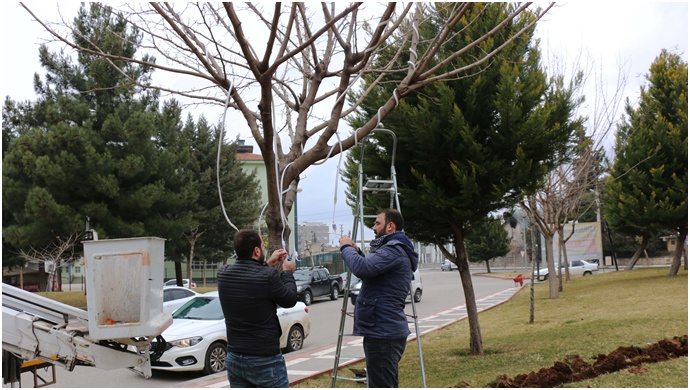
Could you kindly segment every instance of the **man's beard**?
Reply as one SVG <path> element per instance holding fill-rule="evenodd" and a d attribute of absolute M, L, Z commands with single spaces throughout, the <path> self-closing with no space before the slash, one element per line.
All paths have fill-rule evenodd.
<path fill-rule="evenodd" d="M 265 263 L 266 261 L 265 252 L 263 248 L 261 248 L 261 253 L 260 253 L 258 261 L 261 263 Z"/>

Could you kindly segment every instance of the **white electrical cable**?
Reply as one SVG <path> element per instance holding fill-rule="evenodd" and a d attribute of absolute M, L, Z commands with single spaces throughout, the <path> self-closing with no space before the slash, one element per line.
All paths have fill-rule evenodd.
<path fill-rule="evenodd" d="M 341 100 L 360 77 L 361 77 L 362 73 L 360 72 L 353 80 L 348 86 L 340 95 L 336 100 L 336 104 Z"/>
<path fill-rule="evenodd" d="M 225 218 L 230 225 L 237 231 L 239 230 L 231 221 L 228 216 L 223 202 L 221 186 L 220 181 L 220 164 L 221 148 L 223 143 L 224 133 L 224 128 L 225 120 L 230 98 L 233 85 L 231 80 L 230 83 L 227 94 L 224 111 L 221 123 L 218 144 L 217 158 L 216 171 L 218 191 L 220 202 L 221 207 Z"/>
<path fill-rule="evenodd" d="M 275 104 L 272 97 L 271 101 L 273 132 L 274 163 L 277 191 L 279 195 L 279 205 L 280 213 L 282 224 L 282 228 L 281 239 L 282 249 L 286 249 L 286 245 L 284 239 L 285 229 L 288 221 L 283 208 L 283 192 L 281 189 L 283 185 L 283 176 L 279 174 L 278 147 L 278 141 L 277 143 L 278 134 L 276 129 L 275 118 Z M 278 180 L 279 176 L 282 179 Z"/>
<path fill-rule="evenodd" d="M 335 215 L 337 203 L 337 199 L 339 176 L 342 160 L 343 152 L 342 143 L 340 139 L 339 135 L 336 131 L 336 136 L 338 139 L 338 144 L 340 148 L 339 160 L 335 177 L 334 203 L 332 219 L 332 225 L 333 229 L 337 234 L 337 228 L 335 222 Z"/>

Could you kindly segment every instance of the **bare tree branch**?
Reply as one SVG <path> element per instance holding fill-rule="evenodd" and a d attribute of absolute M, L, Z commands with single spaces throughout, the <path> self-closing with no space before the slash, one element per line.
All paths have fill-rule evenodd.
<path fill-rule="evenodd" d="M 239 111 L 257 144 L 266 164 L 269 207 L 266 216 L 271 248 L 280 247 L 290 233 L 281 219 L 281 211 L 288 211 L 293 202 L 300 174 L 310 167 L 347 150 L 377 127 L 407 94 L 431 83 L 452 78 L 462 78 L 481 71 L 498 53 L 536 23 L 549 9 L 535 11 L 530 25 L 518 33 L 498 43 L 496 50 L 465 62 L 469 64 L 440 74 L 440 70 L 496 34 L 512 20 L 536 7 L 529 3 L 522 4 L 483 36 L 452 52 L 440 56 L 459 32 L 454 29 L 469 9 L 469 3 L 430 6 L 419 3 L 378 3 L 323 4 L 311 12 L 308 3 L 274 4 L 272 17 L 258 5 L 233 3 L 209 4 L 152 3 L 121 7 L 115 13 L 141 32 L 143 39 L 137 48 L 144 57 L 130 58 L 109 54 L 104 48 L 82 46 L 74 38 L 75 31 L 68 23 L 54 24 L 39 19 L 26 5 L 21 4 L 56 40 L 75 50 L 104 58 L 114 67 L 122 61 L 153 68 L 163 74 L 190 79 L 192 87 L 174 87 L 170 85 L 142 85 L 141 81 L 130 79 L 131 83 L 143 88 L 150 88 L 200 104 L 208 103 Z M 341 126 L 341 120 L 356 111 L 368 93 L 381 86 L 384 79 L 396 80 L 392 94 L 369 121 L 351 133 Z M 447 7 L 443 12 L 448 15 L 439 35 L 426 42 L 421 41 L 419 30 L 438 7 Z M 348 102 L 344 95 L 357 84 L 362 74 L 371 75 L 376 82 L 353 102 Z M 391 45 L 398 47 L 391 60 L 379 60 L 381 55 Z M 405 50 L 410 54 L 405 65 L 399 61 Z M 153 53 L 164 59 L 160 63 L 148 59 Z M 282 134 L 287 134 L 290 140 L 283 145 Z M 260 57 L 255 50 L 255 45 L 262 48 Z"/>

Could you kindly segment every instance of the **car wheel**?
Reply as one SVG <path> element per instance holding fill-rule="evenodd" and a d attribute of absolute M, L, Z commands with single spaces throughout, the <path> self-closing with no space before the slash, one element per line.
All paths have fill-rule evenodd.
<path fill-rule="evenodd" d="M 357 296 L 355 295 L 350 295 L 352 305 L 355 305 L 356 304 Z"/>
<path fill-rule="evenodd" d="M 590 271 L 585 271 L 583 275 L 583 276 L 592 275 L 592 272 Z"/>
<path fill-rule="evenodd" d="M 206 354 L 204 368 L 203 373 L 206 375 L 221 372 L 225 369 L 226 347 L 224 343 L 220 342 L 214 342 L 209 348 Z"/>
<path fill-rule="evenodd" d="M 333 286 L 331 286 L 330 297 L 331 300 L 337 300 L 339 296 L 338 289 L 337 287 Z"/>
<path fill-rule="evenodd" d="M 311 291 L 308 290 L 304 293 L 302 301 L 306 304 L 304 305 L 308 306 L 312 303 L 313 299 L 313 297 Z"/>
<path fill-rule="evenodd" d="M 548 280 L 548 274 L 544 274 L 546 275 L 543 275 L 543 279 L 544 281 Z"/>
<path fill-rule="evenodd" d="M 420 289 L 416 289 L 414 295 L 414 299 L 415 303 L 417 303 L 421 301 L 422 295 L 422 290 Z"/>
<path fill-rule="evenodd" d="M 287 353 L 288 352 L 296 351 L 302 349 L 304 341 L 304 335 L 303 331 L 301 327 L 297 325 L 293 325 L 290 329 L 288 335 L 287 345 L 285 349 Z"/>

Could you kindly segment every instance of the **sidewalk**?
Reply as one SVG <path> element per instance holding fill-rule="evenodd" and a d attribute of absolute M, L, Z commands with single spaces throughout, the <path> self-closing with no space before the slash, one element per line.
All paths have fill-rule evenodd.
<path fill-rule="evenodd" d="M 290 383 L 292 385 L 322 374 L 332 372 L 337 344 L 335 343 L 320 349 L 303 352 L 298 351 L 285 355 Z M 466 305 L 461 305 L 418 319 L 419 330 L 421 335 L 443 328 L 467 317 Z M 362 337 L 347 336 L 343 340 L 338 374 L 344 376 L 351 374 L 344 367 L 350 364 L 363 360 Z M 192 388 L 228 388 L 227 374 L 223 372 L 181 383 L 179 387 Z M 523 287 L 513 287 L 480 299 L 476 302 L 479 313 L 501 304 L 514 296 Z M 413 333 L 407 341 L 415 340 L 413 323 L 411 325 Z"/>

